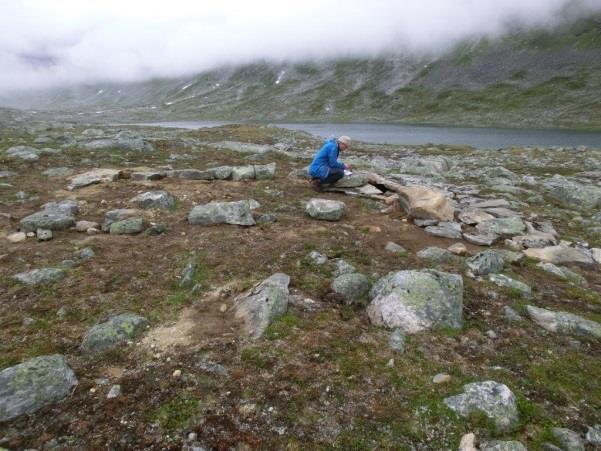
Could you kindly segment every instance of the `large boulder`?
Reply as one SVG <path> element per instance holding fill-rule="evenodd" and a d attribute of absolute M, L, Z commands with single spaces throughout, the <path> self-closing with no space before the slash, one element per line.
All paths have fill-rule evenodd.
<path fill-rule="evenodd" d="M 116 181 L 118 179 L 122 176 L 122 171 L 114 169 L 97 169 L 77 175 L 71 179 L 68 189 L 73 190 L 99 183 Z"/>
<path fill-rule="evenodd" d="M 343 274 L 335 278 L 332 283 L 331 286 L 332 291 L 342 296 L 347 303 L 352 304 L 357 303 L 367 298 L 370 286 L 369 280 L 365 275 L 358 273 L 351 273 L 349 274 Z"/>
<path fill-rule="evenodd" d="M 42 211 L 34 213 L 20 220 L 20 227 L 23 232 L 33 232 L 38 229 L 57 230 L 65 230 L 75 225 L 75 221 L 74 217 L 59 210 L 42 210 Z"/>
<path fill-rule="evenodd" d="M 93 326 L 86 334 L 82 342 L 81 347 L 82 351 L 86 353 L 93 353 L 107 351 L 135 338 L 143 332 L 149 324 L 146 318 L 130 313 L 125 313 L 112 317 L 107 321 Z"/>
<path fill-rule="evenodd" d="M 58 268 L 43 268 L 39 269 L 35 269 L 13 275 L 12 278 L 17 281 L 25 285 L 34 286 L 59 281 L 65 278 L 66 274 L 64 269 Z"/>
<path fill-rule="evenodd" d="M 586 319 L 580 316 L 566 312 L 557 312 L 529 305 L 527 311 L 531 319 L 546 330 L 562 334 L 578 336 L 589 338 L 601 339 L 601 324 L 595 321 Z"/>
<path fill-rule="evenodd" d="M 572 263 L 584 265 L 591 265 L 595 262 L 590 254 L 583 250 L 562 245 L 550 246 L 542 248 L 531 248 L 523 251 L 526 256 L 545 262 L 556 264 L 565 264 Z"/>
<path fill-rule="evenodd" d="M 485 381 L 463 385 L 464 393 L 444 399 L 444 403 L 452 410 L 461 416 L 468 417 L 473 413 L 479 412 L 484 414 L 494 422 L 497 431 L 502 432 L 512 431 L 518 423 L 518 411 L 516 398 L 512 391 L 505 385 L 494 381 Z"/>
<path fill-rule="evenodd" d="M 127 130 L 123 130 L 118 133 L 115 137 L 116 141 L 116 147 L 119 149 L 129 151 L 140 151 L 149 152 L 155 150 L 152 144 L 144 140 L 143 137 L 131 131 Z"/>
<path fill-rule="evenodd" d="M 43 407 L 61 400 L 69 395 L 78 382 L 73 371 L 68 365 L 63 355 L 48 355 L 33 358 L 15 366 L 4 369 L 0 373 L 0 422 L 8 421 L 24 414 L 31 414 Z"/>
<path fill-rule="evenodd" d="M 175 197 L 166 191 L 160 190 L 162 191 L 156 191 L 141 193 L 130 200 L 130 202 L 143 209 L 173 209 L 177 203 Z"/>
<path fill-rule="evenodd" d="M 5 151 L 5 156 L 12 159 L 20 159 L 26 161 L 31 161 L 31 162 L 39 160 L 40 150 L 32 147 L 26 146 L 13 146 Z"/>
<path fill-rule="evenodd" d="M 453 221 L 454 215 L 454 202 L 446 197 L 442 191 L 424 186 L 414 185 L 416 186 L 408 186 L 399 188 L 398 192 L 399 196 L 399 203 L 411 217 L 419 219 L 433 219 L 441 221 Z"/>
<path fill-rule="evenodd" d="M 390 328 L 400 328 L 409 333 L 416 333 L 423 330 L 446 327 L 456 329 L 461 328 L 463 323 L 462 309 L 463 305 L 463 281 L 460 275 L 447 273 L 434 270 L 410 270 L 393 272 L 382 278 L 374 285 L 369 294 L 371 301 L 366 311 L 372 323 Z"/>
<path fill-rule="evenodd" d="M 190 224 L 203 225 L 228 224 L 249 226 L 256 225 L 252 215 L 249 200 L 243 200 L 234 202 L 211 202 L 207 204 L 195 206 L 190 212 L 188 216 L 188 221 Z"/>
<path fill-rule="evenodd" d="M 344 202 L 323 199 L 313 198 L 306 205 L 306 213 L 313 218 L 321 220 L 336 221 L 340 220 L 345 210 L 345 206 Z"/>
<path fill-rule="evenodd" d="M 547 194 L 549 198 L 559 205 L 565 208 L 590 210 L 601 207 L 601 187 L 589 185 L 584 185 L 564 179 L 549 190 Z"/>
<path fill-rule="evenodd" d="M 267 328 L 274 320 L 283 315 L 287 311 L 289 294 L 288 287 L 290 280 L 288 275 L 281 273 L 276 273 L 263 281 L 248 292 L 236 299 L 235 304 L 235 317 L 243 322 L 243 330 L 245 334 L 255 339 L 261 337 Z"/>

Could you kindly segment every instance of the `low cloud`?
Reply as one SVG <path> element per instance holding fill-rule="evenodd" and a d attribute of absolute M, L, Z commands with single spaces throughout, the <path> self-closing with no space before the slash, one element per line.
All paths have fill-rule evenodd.
<path fill-rule="evenodd" d="M 288 2 L 271 0 L 202 2 L 191 0 L 105 0 L 97 2 L 83 2 L 79 0 L 4 0 L 0 6 L 0 26 L 3 32 L 0 41 L 0 93 L 71 84 L 104 81 L 135 81 L 155 77 L 181 76 L 227 64 L 245 63 L 257 60 L 291 61 L 342 56 L 367 56 L 389 51 L 421 53 L 438 52 L 468 37 L 499 34 L 516 25 L 551 25 L 565 18 L 566 13 L 587 14 L 601 10 L 601 0 L 404 0 L 345 0 Z"/>

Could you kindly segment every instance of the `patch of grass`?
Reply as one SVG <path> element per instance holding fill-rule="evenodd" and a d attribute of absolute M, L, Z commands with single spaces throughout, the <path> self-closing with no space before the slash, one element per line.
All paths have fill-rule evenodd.
<path fill-rule="evenodd" d="M 177 431 L 186 428 L 199 413 L 200 401 L 191 392 L 184 391 L 171 400 L 165 403 L 150 413 L 148 416 L 149 421 L 157 422 L 165 429 L 169 431 Z"/>
<path fill-rule="evenodd" d="M 303 326 L 303 321 L 298 317 L 292 313 L 286 313 L 281 317 L 270 325 L 264 333 L 264 337 L 269 340 L 281 339 L 286 338 L 292 334 L 294 330 L 299 328 Z"/>
<path fill-rule="evenodd" d="M 248 365 L 253 366 L 260 369 L 265 369 L 269 367 L 272 363 L 272 359 L 268 356 L 264 354 L 262 348 L 258 347 L 252 347 L 246 348 L 242 351 L 240 355 L 242 362 Z"/>
<path fill-rule="evenodd" d="M 597 304 L 601 304 L 601 296 L 597 292 L 590 290 L 584 289 L 580 287 L 575 286 L 571 286 L 566 288 L 564 292 L 564 296 L 571 299 L 578 300 L 588 303 Z"/>

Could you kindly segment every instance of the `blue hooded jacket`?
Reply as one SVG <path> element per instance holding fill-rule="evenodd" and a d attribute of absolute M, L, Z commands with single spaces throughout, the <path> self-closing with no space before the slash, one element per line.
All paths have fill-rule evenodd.
<path fill-rule="evenodd" d="M 308 169 L 309 175 L 313 178 L 318 178 L 323 182 L 328 176 L 331 168 L 344 169 L 345 167 L 343 163 L 337 161 L 339 153 L 338 145 L 336 139 L 332 139 L 326 141 L 313 160 Z"/>

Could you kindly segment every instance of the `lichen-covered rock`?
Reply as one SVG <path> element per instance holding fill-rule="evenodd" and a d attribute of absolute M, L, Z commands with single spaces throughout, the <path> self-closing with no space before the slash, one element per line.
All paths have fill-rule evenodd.
<path fill-rule="evenodd" d="M 357 270 L 354 266 L 343 259 L 337 259 L 333 261 L 335 266 L 334 275 L 337 277 L 341 275 L 346 274 L 356 273 L 358 271 Z"/>
<path fill-rule="evenodd" d="M 228 224 L 250 226 L 255 225 L 248 200 L 243 200 L 234 202 L 212 202 L 207 204 L 195 206 L 190 212 L 188 216 L 188 221 L 190 224 L 203 225 Z"/>
<path fill-rule="evenodd" d="M 526 256 L 545 262 L 556 264 L 561 264 L 572 263 L 584 265 L 592 265 L 594 262 L 590 254 L 581 249 L 561 245 L 542 248 L 535 248 L 527 249 L 523 251 Z"/>
<path fill-rule="evenodd" d="M 437 247 L 428 247 L 428 248 L 418 251 L 416 255 L 420 258 L 427 259 L 435 262 L 442 263 L 450 263 L 458 260 L 457 256 L 456 256 L 448 250 Z"/>
<path fill-rule="evenodd" d="M 27 146 L 14 146 L 6 150 L 5 156 L 12 159 L 19 159 L 32 162 L 39 160 L 40 153 L 39 149 Z"/>
<path fill-rule="evenodd" d="M 549 331 L 569 335 L 579 336 L 587 338 L 592 338 L 601 339 L 601 324 L 595 321 L 586 319 L 577 315 L 566 312 L 557 312 L 529 305 L 527 311 L 531 319 L 545 329 Z"/>
<path fill-rule="evenodd" d="M 461 224 L 452 222 L 441 222 L 435 226 L 429 226 L 425 227 L 424 231 L 428 234 L 434 236 L 451 239 L 459 239 L 462 237 Z"/>
<path fill-rule="evenodd" d="M 38 229 L 57 230 L 65 230 L 75 225 L 75 220 L 73 216 L 59 211 L 47 210 L 42 210 L 42 211 L 34 213 L 20 220 L 20 227 L 23 232 L 33 232 Z"/>
<path fill-rule="evenodd" d="M 579 434 L 571 430 L 566 428 L 562 428 L 554 427 L 551 431 L 553 435 L 558 441 L 561 445 L 562 449 L 568 451 L 585 451 L 584 443 L 582 439 Z"/>
<path fill-rule="evenodd" d="M 531 288 L 526 284 L 520 281 L 518 281 L 502 274 L 489 274 L 489 280 L 499 286 L 515 290 L 519 292 L 524 298 L 530 298 L 532 293 L 531 292 Z"/>
<path fill-rule="evenodd" d="M 476 275 L 487 275 L 487 274 L 500 272 L 503 268 L 504 264 L 503 256 L 498 252 L 494 250 L 485 250 L 467 259 L 466 264 L 471 271 Z"/>
<path fill-rule="evenodd" d="M 0 422 L 9 421 L 21 415 L 34 413 L 41 408 L 61 400 L 69 395 L 78 382 L 74 373 L 67 363 L 63 355 L 48 355 L 33 358 L 15 366 L 4 369 L 0 373 Z"/>
<path fill-rule="evenodd" d="M 554 275 L 560 278 L 581 286 L 586 286 L 587 282 L 585 278 L 579 274 L 569 269 L 570 268 L 556 266 L 555 264 L 541 261 L 536 266 L 544 271 Z"/>
<path fill-rule="evenodd" d="M 475 412 L 480 412 L 484 414 L 494 422 L 495 426 L 498 431 L 510 431 L 518 424 L 518 411 L 516 398 L 512 391 L 505 385 L 494 381 L 483 381 L 464 385 L 462 394 L 447 398 L 443 401 L 447 406 L 461 416 L 466 417 Z"/>
<path fill-rule="evenodd" d="M 265 165 L 254 165 L 255 173 L 255 178 L 258 180 L 267 180 L 275 178 L 276 167 L 277 167 L 276 163 L 272 163 Z"/>
<path fill-rule="evenodd" d="M 365 172 L 355 172 L 351 175 L 345 176 L 336 182 L 333 186 L 340 188 L 356 188 L 361 187 L 367 184 L 369 180 L 369 174 Z"/>
<path fill-rule="evenodd" d="M 369 294 L 371 301 L 366 311 L 372 323 L 390 328 L 400 328 L 409 333 L 415 333 L 423 330 L 447 327 L 457 329 L 462 327 L 463 321 L 462 311 L 463 303 L 463 281 L 460 275 L 446 273 L 434 270 L 425 270 L 421 271 L 403 271 L 393 272 L 382 278 L 373 286 Z"/>
<path fill-rule="evenodd" d="M 518 441 L 491 441 L 483 443 L 480 447 L 480 451 L 528 451 L 526 447 L 522 443 Z"/>
<path fill-rule="evenodd" d="M 601 188 L 596 186 L 589 185 L 585 185 L 563 179 L 549 190 L 547 195 L 560 206 L 567 208 L 578 208 L 587 210 L 591 210 L 601 206 Z"/>
<path fill-rule="evenodd" d="M 140 208 L 147 209 L 173 209 L 176 204 L 176 199 L 169 192 L 161 190 L 162 191 L 156 191 L 141 193 L 130 200 L 130 202 L 136 205 Z"/>
<path fill-rule="evenodd" d="M 494 216 L 482 210 L 475 208 L 467 208 L 458 214 L 458 219 L 462 222 L 469 225 L 474 225 L 484 221 L 494 219 Z"/>
<path fill-rule="evenodd" d="M 82 351 L 86 353 L 94 353 L 106 351 L 135 338 L 145 330 L 149 323 L 146 318 L 130 313 L 125 313 L 112 317 L 107 321 L 93 326 L 86 334 L 82 342 L 81 347 Z"/>
<path fill-rule="evenodd" d="M 60 268 L 43 268 L 39 269 L 36 269 L 16 274 L 12 278 L 23 284 L 32 286 L 54 282 L 62 280 L 66 276 L 66 272 Z"/>
<path fill-rule="evenodd" d="M 269 325 L 276 319 L 287 312 L 289 295 L 288 286 L 291 278 L 287 275 L 282 273 L 276 273 L 263 281 L 248 292 L 236 299 L 235 304 L 235 318 L 243 321 L 243 331 L 252 338 L 257 338 L 261 337 Z"/>
<path fill-rule="evenodd" d="M 482 221 L 475 226 L 480 235 L 512 236 L 521 234 L 526 228 L 526 226 L 522 220 L 518 217 L 508 217 L 504 218 L 499 218 Z"/>
<path fill-rule="evenodd" d="M 139 217 L 135 217 L 113 222 L 110 226 L 109 230 L 110 234 L 136 234 L 142 232 L 144 225 L 144 219 Z"/>
<path fill-rule="evenodd" d="M 424 186 L 415 185 L 403 187 L 398 191 L 400 204 L 411 217 L 419 219 L 433 219 L 441 221 L 453 221 L 454 215 L 454 204 L 452 200 L 448 199 L 442 191 Z"/>
<path fill-rule="evenodd" d="M 231 178 L 235 181 L 253 179 L 256 177 L 255 166 L 251 165 L 247 166 L 238 166 L 232 167 Z"/>
<path fill-rule="evenodd" d="M 322 199 L 313 198 L 306 204 L 306 213 L 313 218 L 321 220 L 336 221 L 340 220 L 345 210 L 345 206 L 344 202 Z"/>
<path fill-rule="evenodd" d="M 351 273 L 349 274 L 343 274 L 339 276 L 332 282 L 331 289 L 336 293 L 341 295 L 347 302 L 351 304 L 359 302 L 367 298 L 370 286 L 369 281 L 365 275 L 358 273 Z"/>
<path fill-rule="evenodd" d="M 82 188 L 93 184 L 97 184 L 103 182 L 110 182 L 115 181 L 122 176 L 122 171 L 113 169 L 98 169 L 90 171 L 78 175 L 72 178 L 69 186 L 67 187 L 71 190 Z"/>

